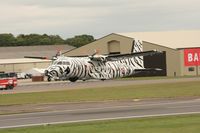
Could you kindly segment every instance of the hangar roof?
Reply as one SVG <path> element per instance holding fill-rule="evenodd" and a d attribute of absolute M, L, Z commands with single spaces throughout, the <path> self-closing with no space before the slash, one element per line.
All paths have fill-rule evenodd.
<path fill-rule="evenodd" d="M 117 33 L 117 34 L 129 37 L 131 38 L 140 39 L 140 40 L 152 43 L 159 44 L 159 45 L 175 49 L 182 48 L 187 48 L 200 47 L 200 30 L 194 30 L 192 31 L 173 31 L 155 32 L 137 32 L 121 33 Z"/>
<path fill-rule="evenodd" d="M 51 60 L 38 59 L 24 58 L 19 58 L 17 59 L 0 59 L 0 65 L 9 64 L 16 64 L 31 63 L 46 62 L 50 62 Z"/>
<path fill-rule="evenodd" d="M 65 45 L 46 45 L 30 46 L 24 46 L 8 47 L 0 47 L 0 59 L 6 59 L 19 58 L 23 58 L 25 56 L 35 56 L 50 57 L 54 56 L 56 54 L 57 50 L 61 50 L 63 52 L 68 51 L 72 49 L 74 49 L 74 47 L 69 45 L 63 44 Z"/>

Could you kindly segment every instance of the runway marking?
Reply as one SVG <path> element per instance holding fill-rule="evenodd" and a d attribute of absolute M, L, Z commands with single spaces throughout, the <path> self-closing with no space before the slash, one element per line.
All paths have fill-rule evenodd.
<path fill-rule="evenodd" d="M 29 124 L 23 125 L 7 126 L 0 127 L 0 129 L 13 128 L 26 127 L 37 126 L 44 125 L 42 126 L 51 125 L 62 124 L 73 123 L 88 122 L 97 121 L 112 120 L 126 119 L 137 118 L 144 118 L 153 117 L 168 116 L 180 115 L 195 114 L 199 114 L 200 112 L 187 112 L 183 113 L 172 113 L 164 114 L 148 115 L 134 116 L 118 117 L 111 117 L 107 118 L 93 119 L 82 120 L 68 121 L 53 122 L 45 123 Z"/>
<path fill-rule="evenodd" d="M 45 109 L 49 109 L 51 107 L 39 107 L 34 109 L 40 110 Z"/>
<path fill-rule="evenodd" d="M 171 107 L 166 107 L 169 108 L 187 108 L 200 107 L 200 105 L 193 105 L 183 106 L 185 105 L 181 106 Z"/>

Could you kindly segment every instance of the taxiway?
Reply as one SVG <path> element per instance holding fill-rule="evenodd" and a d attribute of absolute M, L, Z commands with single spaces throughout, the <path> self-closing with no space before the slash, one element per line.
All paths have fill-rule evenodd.
<path fill-rule="evenodd" d="M 0 128 L 8 128 L 21 127 L 41 125 L 54 124 L 66 123 L 83 122 L 89 121 L 106 120 L 120 119 L 135 118 L 147 117 L 160 116 L 177 115 L 184 114 L 193 114 L 200 113 L 200 99 L 193 99 L 185 100 L 187 99 L 177 100 L 171 100 L 164 100 L 142 101 L 137 101 L 139 102 L 132 101 L 116 102 L 116 101 L 93 103 L 79 103 L 75 104 L 55 105 L 50 105 L 46 106 L 48 111 L 44 112 L 26 113 L 22 114 L 4 115 L 0 115 Z"/>

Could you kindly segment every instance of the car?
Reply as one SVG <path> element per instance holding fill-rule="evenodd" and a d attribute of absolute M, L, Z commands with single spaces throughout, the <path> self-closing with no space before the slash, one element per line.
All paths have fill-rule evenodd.
<path fill-rule="evenodd" d="M 5 89 L 12 89 L 17 86 L 17 81 L 16 74 L 12 73 L 0 73 L 0 90 Z"/>
<path fill-rule="evenodd" d="M 27 77 L 26 73 L 22 72 L 18 73 L 17 74 L 17 79 L 26 79 Z"/>

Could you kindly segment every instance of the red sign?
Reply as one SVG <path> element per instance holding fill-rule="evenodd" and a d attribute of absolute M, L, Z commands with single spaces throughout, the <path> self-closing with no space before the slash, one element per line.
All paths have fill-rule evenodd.
<path fill-rule="evenodd" d="M 184 58 L 185 66 L 200 66 L 200 48 L 195 48 L 193 49 L 185 49 L 184 52 Z"/>

